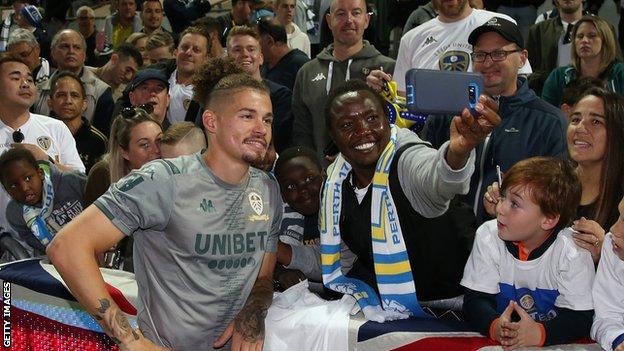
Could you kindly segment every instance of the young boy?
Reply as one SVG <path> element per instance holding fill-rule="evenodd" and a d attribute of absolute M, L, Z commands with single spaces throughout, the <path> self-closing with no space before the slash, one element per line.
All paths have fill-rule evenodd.
<path fill-rule="evenodd" d="M 318 216 L 320 205 L 320 193 L 325 177 L 325 173 L 315 152 L 307 147 L 292 147 L 282 152 L 276 162 L 274 171 L 279 184 L 284 204 L 284 211 L 280 231 L 277 254 L 278 264 L 276 268 L 275 277 L 281 288 L 286 289 L 304 279 L 310 279 L 310 289 L 315 292 L 323 293 L 320 254 L 320 235 L 318 227 Z M 341 264 L 345 273 L 351 268 L 355 257 L 344 244 Z"/>
<path fill-rule="evenodd" d="M 497 219 L 482 224 L 477 231 L 473 248 L 465 268 L 461 285 L 465 286 L 464 311 L 468 320 L 476 330 L 510 348 L 568 343 L 589 335 L 593 312 L 591 292 L 594 275 L 594 266 L 589 252 L 576 246 L 572 238 L 572 229 L 567 227 L 573 218 L 581 196 L 580 183 L 571 165 L 565 161 L 544 157 L 535 157 L 518 162 L 504 176 L 501 189 L 503 195 L 496 208 Z"/>
<path fill-rule="evenodd" d="M 9 223 L 25 242 L 34 249 L 35 255 L 43 254 L 47 245 L 60 229 L 83 210 L 82 199 L 87 176 L 78 172 L 61 172 L 52 164 L 45 162 L 38 163 L 28 150 L 16 148 L 7 151 L 0 156 L 0 180 L 4 188 L 12 198 L 7 207 L 6 214 Z"/>
<path fill-rule="evenodd" d="M 285 289 L 307 278 L 319 282 L 321 281 L 321 276 L 318 219 L 318 214 L 320 203 L 319 197 L 324 178 L 322 168 L 315 153 L 310 149 L 303 147 L 293 147 L 283 151 L 275 165 L 275 175 L 278 181 L 284 203 L 284 212 L 280 232 L 277 255 L 279 265 L 275 275 L 281 287 Z"/>
<path fill-rule="evenodd" d="M 599 343 L 604 350 L 624 351 L 624 300 L 621 295 L 624 290 L 624 198 L 618 205 L 620 216 L 617 221 L 610 229 L 610 233 L 605 236 L 593 290 L 593 296 L 596 314 L 591 331 L 591 337 Z"/>

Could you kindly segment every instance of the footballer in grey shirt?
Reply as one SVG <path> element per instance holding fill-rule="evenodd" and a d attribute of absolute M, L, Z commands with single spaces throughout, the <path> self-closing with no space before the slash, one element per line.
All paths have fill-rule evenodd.
<path fill-rule="evenodd" d="M 242 308 L 256 280 L 265 252 L 275 252 L 282 213 L 282 203 L 277 182 L 269 174 L 249 167 L 248 178 L 239 185 L 229 184 L 217 178 L 207 166 L 201 154 L 195 154 L 174 159 L 156 160 L 135 171 L 112 186 L 95 204 L 123 234 L 134 236 L 134 254 L 135 270 L 141 304 L 138 313 L 139 327 L 146 337 L 157 344 L 178 350 L 213 350 L 213 343 Z"/>

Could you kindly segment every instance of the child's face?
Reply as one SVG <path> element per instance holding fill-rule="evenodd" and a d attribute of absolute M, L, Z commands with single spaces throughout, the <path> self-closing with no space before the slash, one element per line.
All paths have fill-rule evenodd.
<path fill-rule="evenodd" d="M 284 164 L 278 177 L 278 181 L 282 192 L 283 199 L 298 212 L 306 216 L 318 213 L 320 205 L 319 200 L 319 195 L 323 180 L 323 175 L 312 161 L 305 157 L 295 157 Z"/>
<path fill-rule="evenodd" d="M 4 186 L 11 197 L 16 201 L 20 203 L 32 206 L 41 202 L 43 182 L 44 175 L 42 170 L 38 168 L 34 168 L 31 164 L 23 160 L 19 160 L 10 164 L 6 173 Z"/>
<path fill-rule="evenodd" d="M 507 188 L 503 196 L 496 206 L 497 217 L 498 235 L 502 240 L 518 242 L 542 241 L 543 235 L 555 225 L 550 226 L 551 220 L 543 214 L 538 204 L 535 203 L 530 196 L 530 188 L 523 186 L 516 186 L 511 188 Z"/>

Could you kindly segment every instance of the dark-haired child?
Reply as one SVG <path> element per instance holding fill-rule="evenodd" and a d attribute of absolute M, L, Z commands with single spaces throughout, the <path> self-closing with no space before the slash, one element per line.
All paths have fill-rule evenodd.
<path fill-rule="evenodd" d="M 8 150 L 0 156 L 0 180 L 4 188 L 11 196 L 11 200 L 7 206 L 6 215 L 10 224 L 23 240 L 34 249 L 35 255 L 43 254 L 46 247 L 53 238 L 56 232 L 82 211 L 83 207 L 82 200 L 86 179 L 84 174 L 77 172 L 60 172 L 55 165 L 45 162 L 37 162 L 32 154 L 28 150 L 15 148 Z"/>
<path fill-rule="evenodd" d="M 473 248 L 465 268 L 461 284 L 466 288 L 464 300 L 464 311 L 468 320 L 476 330 L 510 348 L 568 343 L 589 336 L 593 313 L 591 290 L 594 277 L 594 265 L 590 253 L 574 244 L 572 228 L 567 228 L 573 218 L 581 196 L 580 183 L 573 168 L 568 162 L 546 157 L 535 157 L 518 162 L 506 173 L 502 182 L 501 192 L 503 196 L 496 207 L 496 219 L 482 224 L 477 231 Z"/>
<path fill-rule="evenodd" d="M 278 263 L 285 268 L 278 267 L 275 276 L 281 287 L 285 289 L 306 278 L 321 282 L 318 219 L 318 214 L 320 203 L 319 196 L 323 181 L 323 171 L 315 153 L 310 149 L 303 147 L 291 147 L 282 153 L 275 164 L 274 173 L 279 184 L 284 204 L 284 212 L 280 232 L 277 255 Z"/>
<path fill-rule="evenodd" d="M 312 281 L 321 282 L 320 242 L 318 224 L 318 215 L 320 204 L 320 193 L 324 179 L 324 172 L 316 154 L 313 150 L 305 147 L 293 147 L 283 151 L 275 164 L 274 172 L 280 186 L 281 193 L 285 204 L 278 246 L 277 257 L 278 263 L 284 267 L 276 269 L 276 277 L 283 289 L 287 288 L 299 281 L 307 278 Z M 317 289 L 323 290 L 320 282 Z M 313 290 L 317 291 L 313 284 L 310 285 Z"/>

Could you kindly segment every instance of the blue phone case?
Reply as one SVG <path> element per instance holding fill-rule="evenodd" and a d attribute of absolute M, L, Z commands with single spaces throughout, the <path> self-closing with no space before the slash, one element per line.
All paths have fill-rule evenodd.
<path fill-rule="evenodd" d="M 472 114 L 476 116 L 475 109 L 479 97 L 483 92 L 483 79 L 480 73 L 474 73 L 451 71 L 428 70 L 424 69 L 410 69 L 406 74 L 406 97 L 408 110 L 413 113 L 424 114 L 452 114 L 457 115 L 465 108 L 469 108 Z"/>

